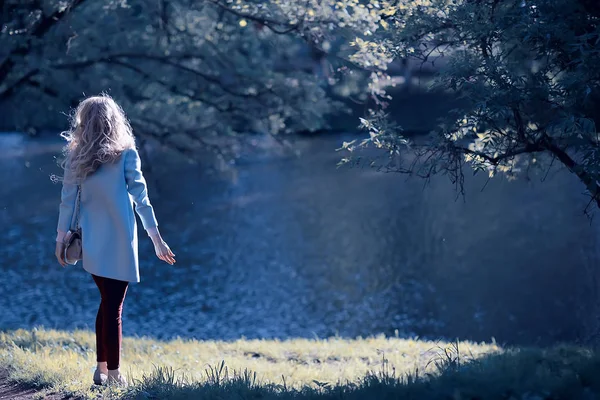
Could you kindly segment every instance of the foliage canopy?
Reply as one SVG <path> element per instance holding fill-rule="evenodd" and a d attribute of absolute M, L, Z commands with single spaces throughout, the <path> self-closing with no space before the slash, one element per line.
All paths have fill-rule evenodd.
<path fill-rule="evenodd" d="M 415 173 L 427 177 L 437 172 L 448 173 L 454 182 L 462 186 L 463 163 L 469 163 L 476 171 L 487 170 L 491 178 L 497 171 L 513 175 L 533 167 L 547 168 L 556 161 L 567 168 L 585 184 L 593 202 L 600 206 L 600 194 L 598 184 L 600 158 L 596 125 L 600 119 L 600 71 L 597 67 L 600 60 L 600 8 L 593 1 L 545 0 L 417 0 L 395 2 L 381 29 L 368 41 L 357 41 L 360 50 L 351 57 L 362 65 L 373 65 L 372 52 L 365 56 L 365 48 L 375 47 L 383 49 L 381 59 L 401 58 L 413 59 L 424 65 L 439 66 L 439 75 L 427 88 L 452 92 L 459 98 L 455 109 L 439 122 L 439 126 L 425 141 L 410 144 L 399 130 L 377 111 L 361 123 L 371 135 L 357 147 L 372 144 L 387 151 L 389 158 L 383 167 L 406 173 Z M 353 143 L 344 146 L 352 151 L 357 146 Z M 410 148 L 415 152 L 400 151 Z"/>
<path fill-rule="evenodd" d="M 278 33 L 257 22 L 244 19 L 213 1 L 165 0 L 150 2 L 139 0 L 92 1 L 88 0 L 9 0 L 1 3 L 0 96 L 6 126 L 22 130 L 64 126 L 64 113 L 86 95 L 107 91 L 124 106 L 138 137 L 154 139 L 192 156 L 205 149 L 213 150 L 226 159 L 232 158 L 251 133 L 265 133 L 274 135 L 323 129 L 327 115 L 339 109 L 339 105 L 327 93 L 319 74 L 315 73 L 309 46 L 296 36 Z"/>
<path fill-rule="evenodd" d="M 83 94 L 109 89 L 125 106 L 138 133 L 192 154 L 199 149 L 211 148 L 227 158 L 233 156 L 244 133 L 274 134 L 320 130 L 327 125 L 326 118 L 343 106 L 332 97 L 336 86 L 344 82 L 343 96 L 368 99 L 372 110 L 360 123 L 370 134 L 365 140 L 344 143 L 343 148 L 352 152 L 369 145 L 384 150 L 384 159 L 370 161 L 378 167 L 428 178 L 436 173 L 446 173 L 462 189 L 464 163 L 491 176 L 500 172 L 513 176 L 520 172 L 560 163 L 582 180 L 593 201 L 600 206 L 599 169 L 600 158 L 596 125 L 600 117 L 600 7 L 592 0 L 397 0 L 393 1 L 279 0 L 161 0 L 153 3 L 140 0 L 113 0 L 106 2 L 47 0 L 3 1 L 0 58 L 0 102 L 16 127 L 27 123 L 32 109 L 74 104 Z M 404 137 L 401 130 L 385 113 L 393 80 L 387 70 L 391 62 L 399 59 L 417 66 L 437 69 L 436 79 L 422 84 L 424 89 L 453 93 L 458 98 L 455 109 L 439 121 L 438 128 L 415 142 Z M 363 160 L 356 156 L 343 159 L 347 164 Z M 42 125 L 50 123 L 40 117 L 36 121 Z M 366 74 L 368 81 L 364 86 L 360 78 Z"/>

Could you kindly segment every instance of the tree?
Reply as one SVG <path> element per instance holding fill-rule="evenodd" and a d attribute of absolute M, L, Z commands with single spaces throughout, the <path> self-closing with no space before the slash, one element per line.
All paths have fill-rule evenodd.
<path fill-rule="evenodd" d="M 94 92 L 108 87 L 126 105 L 137 132 L 194 155 L 200 148 L 231 149 L 248 132 L 279 133 L 322 129 L 326 117 L 340 107 L 323 87 L 369 74 L 368 86 L 357 85 L 343 94 L 369 101 L 373 111 L 361 122 L 370 137 L 342 145 L 349 152 L 372 146 L 385 150 L 385 161 L 369 160 L 376 167 L 426 177 L 445 172 L 462 191 L 464 163 L 491 176 L 500 172 L 512 176 L 524 170 L 561 164 L 581 179 L 592 199 L 600 207 L 597 123 L 599 118 L 600 48 L 599 7 L 591 0 L 397 0 L 393 1 L 273 0 L 268 2 L 245 0 L 163 0 L 149 4 L 140 0 L 101 2 L 78 0 L 51 2 L 9 0 L 3 4 L 2 24 L 3 60 L 0 64 L 0 101 L 10 114 L 28 119 L 32 108 L 21 104 L 39 105 L 45 95 L 70 104 L 83 92 Z M 461 98 L 456 107 L 427 137 L 409 141 L 384 112 L 389 100 L 387 66 L 395 59 L 411 60 L 440 69 L 436 81 L 423 83 L 426 89 L 445 90 Z M 347 157 L 342 163 L 362 162 L 362 157 Z"/>
<path fill-rule="evenodd" d="M 301 37 L 326 53 L 333 60 L 344 60 L 355 70 L 370 71 L 368 93 L 372 110 L 366 118 L 361 118 L 361 126 L 369 132 L 368 138 L 343 144 L 342 148 L 355 154 L 358 150 L 371 146 L 384 150 L 386 158 L 366 158 L 369 164 L 384 169 L 428 178 L 438 173 L 446 174 L 463 191 L 464 164 L 468 164 L 476 171 L 487 171 L 490 178 L 500 172 L 512 177 L 520 172 L 560 164 L 576 175 L 585 186 L 591 197 L 590 204 L 600 205 L 598 138 L 596 124 L 600 117 L 600 45 L 600 7 L 590 0 L 407 0 L 362 2 L 358 0 L 293 2 L 284 0 L 272 1 L 267 8 L 253 1 L 222 1 L 218 5 L 238 15 L 271 24 Z M 449 92 L 457 96 L 456 108 L 439 122 L 439 128 L 424 138 L 410 140 L 402 135 L 402 131 L 385 112 L 390 99 L 386 91 L 392 81 L 386 73 L 387 66 L 396 58 L 439 69 L 435 81 L 423 83 L 423 89 Z M 342 160 L 342 164 L 362 163 L 365 157 L 352 155 Z"/>
<path fill-rule="evenodd" d="M 0 100 L 4 129 L 33 129 L 64 126 L 64 114 L 86 95 L 107 91 L 123 105 L 138 137 L 158 141 L 195 158 L 209 150 L 229 162 L 254 133 L 270 134 L 275 137 L 294 132 L 325 129 L 327 115 L 338 111 L 340 105 L 327 94 L 327 83 L 314 70 L 312 60 L 306 55 L 308 47 L 305 41 L 262 22 L 244 18 L 213 1 L 163 0 L 152 2 L 133 0 L 90 1 L 86 0 L 8 0 L 0 2 Z"/>
<path fill-rule="evenodd" d="M 439 128 L 421 141 L 408 141 L 401 132 L 384 114 L 385 102 L 367 118 L 362 120 L 362 126 L 369 131 L 369 137 L 361 142 L 345 143 L 343 147 L 350 151 L 373 145 L 387 152 L 386 162 L 371 160 L 372 164 L 389 170 L 429 177 L 436 173 L 446 173 L 462 189 L 464 163 L 468 163 L 475 171 L 486 170 L 490 177 L 499 172 L 513 175 L 533 167 L 546 168 L 555 163 L 560 164 L 576 175 L 585 186 L 593 203 L 600 207 L 599 166 L 599 141 L 596 126 L 600 118 L 600 7 L 588 0 L 409 0 L 395 1 L 381 28 L 367 41 L 363 32 L 355 42 L 358 51 L 351 58 L 360 65 L 372 65 L 375 54 L 370 48 L 381 49 L 379 60 L 388 60 L 396 57 L 417 60 L 423 65 L 443 65 L 437 78 L 428 88 L 455 93 L 460 99 L 455 110 L 440 122 Z M 343 162 L 360 162 L 361 157 L 347 157 Z"/>

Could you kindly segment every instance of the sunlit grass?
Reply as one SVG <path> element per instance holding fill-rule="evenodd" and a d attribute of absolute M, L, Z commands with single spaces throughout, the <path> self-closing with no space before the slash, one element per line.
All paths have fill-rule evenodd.
<path fill-rule="evenodd" d="M 0 361 L 9 366 L 11 379 L 50 392 L 57 392 L 83 398 L 130 399 L 228 399 L 361 399 L 508 398 L 539 398 L 589 398 L 600 393 L 600 357 L 592 350 L 564 346 L 551 349 L 502 349 L 494 344 L 478 344 L 467 342 L 448 343 L 380 337 L 349 340 L 340 338 L 279 340 L 238 340 L 233 342 L 180 340 L 163 341 L 141 338 L 124 338 L 122 368 L 134 384 L 127 390 L 99 388 L 91 386 L 91 377 L 95 367 L 94 334 L 87 331 L 66 332 L 40 329 L 0 333 Z"/>
<path fill-rule="evenodd" d="M 394 369 L 399 376 L 420 371 L 433 371 L 436 367 L 431 361 L 436 359 L 441 350 L 448 347 L 449 343 L 378 337 L 350 340 L 338 338 L 321 339 L 267 340 L 239 340 L 231 342 L 183 340 L 174 340 L 166 342 L 143 338 L 125 338 L 123 344 L 123 356 L 122 369 L 133 380 L 154 374 L 159 366 L 164 370 L 172 369 L 175 379 L 185 378 L 189 382 L 206 382 L 210 374 L 210 368 L 219 366 L 224 362 L 230 375 L 234 372 L 251 371 L 263 385 L 275 384 L 297 389 L 307 386 L 316 387 L 320 385 L 353 382 L 371 372 L 385 368 Z M 95 367 L 95 337 L 91 331 L 68 331 L 40 330 L 20 330 L 0 334 L 0 357 L 5 365 L 11 365 L 12 377 L 25 383 L 79 395 L 90 395 L 91 376 Z M 458 345 L 465 356 L 476 358 L 500 350 L 495 344 L 477 344 L 464 342 Z"/>

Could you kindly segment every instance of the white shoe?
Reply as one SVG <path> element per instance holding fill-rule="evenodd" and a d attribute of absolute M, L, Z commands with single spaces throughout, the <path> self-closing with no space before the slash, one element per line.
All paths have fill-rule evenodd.
<path fill-rule="evenodd" d="M 102 385 L 106 384 L 108 377 L 108 375 L 104 373 L 103 373 L 98 369 L 96 369 L 93 376 L 93 381 L 95 385 Z"/>
<path fill-rule="evenodd" d="M 110 373 L 113 371 L 109 371 L 108 376 L 107 383 L 110 385 L 115 385 L 123 387 L 127 387 L 128 383 L 125 377 L 124 377 L 118 370 L 113 373 Z"/>

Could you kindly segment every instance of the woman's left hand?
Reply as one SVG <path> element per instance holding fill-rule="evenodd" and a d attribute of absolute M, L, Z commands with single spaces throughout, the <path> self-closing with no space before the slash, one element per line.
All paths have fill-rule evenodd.
<path fill-rule="evenodd" d="M 154 242 L 155 252 L 158 258 L 167 263 L 171 265 L 174 265 L 176 261 L 175 259 L 175 255 L 168 246 L 166 242 L 160 238 Z"/>
<path fill-rule="evenodd" d="M 62 267 L 66 267 L 68 265 L 67 264 L 64 259 L 64 254 L 65 244 L 62 242 L 57 241 L 56 244 L 55 256 Z"/>

